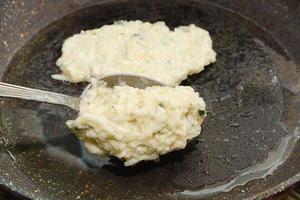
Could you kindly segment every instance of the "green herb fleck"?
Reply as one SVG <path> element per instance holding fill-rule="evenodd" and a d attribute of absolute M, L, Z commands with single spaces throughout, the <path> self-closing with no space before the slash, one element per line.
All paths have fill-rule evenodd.
<path fill-rule="evenodd" d="M 162 134 L 161 133 L 159 130 L 158 132 L 154 132 L 153 135 L 154 136 Z"/>
<path fill-rule="evenodd" d="M 138 33 L 135 33 L 131 36 L 136 37 L 140 37 L 142 35 Z"/>
<path fill-rule="evenodd" d="M 163 103 L 159 103 L 159 105 L 160 107 L 164 108 L 164 104 Z"/>
<path fill-rule="evenodd" d="M 199 116 L 203 117 L 206 113 L 205 110 L 198 110 L 198 112 Z"/>

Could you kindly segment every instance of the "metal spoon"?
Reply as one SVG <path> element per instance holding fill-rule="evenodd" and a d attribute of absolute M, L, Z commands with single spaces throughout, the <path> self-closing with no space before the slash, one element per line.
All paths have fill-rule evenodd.
<path fill-rule="evenodd" d="M 54 104 L 64 105 L 76 110 L 78 110 L 79 106 L 80 98 L 52 92 L 35 89 L 14 85 L 6 83 L 0 82 L 0 96 L 5 97 L 17 98 L 29 100 L 33 100 L 43 102 Z M 153 86 L 166 86 L 166 85 L 158 81 L 148 78 L 142 76 L 126 74 L 116 74 L 112 75 L 104 76 L 97 80 L 106 82 L 108 87 L 112 87 L 120 84 L 121 83 L 126 83 L 126 85 L 142 89 Z"/>

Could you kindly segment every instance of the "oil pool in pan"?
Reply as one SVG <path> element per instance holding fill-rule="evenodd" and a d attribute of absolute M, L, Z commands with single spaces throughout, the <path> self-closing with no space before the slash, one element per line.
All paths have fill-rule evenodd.
<path fill-rule="evenodd" d="M 279 176 L 277 171 L 282 170 L 279 166 L 284 161 L 299 136 L 299 130 L 294 128 L 292 121 L 297 117 L 292 108 L 292 90 L 284 74 L 291 70 L 281 71 L 277 69 L 282 67 L 277 61 L 278 57 L 282 58 L 282 62 L 289 58 L 282 49 L 265 31 L 246 19 L 214 5 L 192 1 L 175 1 L 171 4 L 166 1 L 152 1 L 148 4 L 143 1 L 109 1 L 74 12 L 46 27 L 16 53 L 3 77 L 2 81 L 35 88 L 70 94 L 80 94 L 84 85 L 72 85 L 53 81 L 50 75 L 58 72 L 54 62 L 60 55 L 61 45 L 64 39 L 83 29 L 91 29 L 121 19 L 140 19 L 146 21 L 154 21 L 163 20 L 171 27 L 193 23 L 208 30 L 211 34 L 214 42 L 214 49 L 218 52 L 217 62 L 209 67 L 199 75 L 190 76 L 183 84 L 189 84 L 206 99 L 209 114 L 204 124 L 202 135 L 190 143 L 185 150 L 162 156 L 160 163 L 150 162 L 142 163 L 134 167 L 125 168 L 116 159 L 99 159 L 88 153 L 81 147 L 81 143 L 72 135 L 64 125 L 64 121 L 76 115 L 69 110 L 58 106 L 15 100 L 2 100 L 1 109 L 1 134 L 8 143 L 0 150 L 6 163 L 0 168 L 6 172 L 1 175 L 1 180 L 4 184 L 23 195 L 33 198 L 62 199 L 114 198 L 131 199 L 164 199 L 168 197 L 196 198 L 214 194 L 213 198 L 241 199 L 257 195 L 265 188 L 272 187 L 279 182 L 271 178 Z M 273 174 L 266 177 L 266 187 L 263 181 L 251 182 L 243 186 L 249 180 Z M 14 157 L 15 161 L 10 158 L 8 152 Z M 230 189 L 237 185 L 242 185 L 241 187 Z M 16 168 L 10 166 L 14 161 Z M 290 168 L 289 173 L 296 169 Z M 254 184 L 258 184 L 259 190 Z M 19 172 L 23 172 L 15 177 Z"/>

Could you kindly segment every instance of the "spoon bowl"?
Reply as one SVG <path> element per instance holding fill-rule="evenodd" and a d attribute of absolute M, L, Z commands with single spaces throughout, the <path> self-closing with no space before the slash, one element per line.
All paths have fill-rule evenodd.
<path fill-rule="evenodd" d="M 129 86 L 134 87 L 141 89 L 145 89 L 146 87 L 157 86 L 167 86 L 167 85 L 159 81 L 153 79 L 138 75 L 128 74 L 115 74 L 111 75 L 103 76 L 99 79 L 98 80 L 106 82 L 108 87 L 113 87 L 117 85 L 120 85 L 125 84 Z"/>
<path fill-rule="evenodd" d="M 80 97 L 76 97 L 52 92 L 35 89 L 24 87 L 6 83 L 0 82 L 0 96 L 3 97 L 18 98 L 22 99 L 31 100 L 67 106 L 75 110 L 79 110 Z M 153 79 L 141 76 L 128 74 L 115 74 L 113 75 L 104 76 L 98 79 L 98 81 L 102 81 L 106 82 L 108 87 L 113 87 L 119 85 L 125 84 L 129 86 L 138 88 L 143 89 L 147 87 L 156 86 L 167 86 L 160 82 Z"/>

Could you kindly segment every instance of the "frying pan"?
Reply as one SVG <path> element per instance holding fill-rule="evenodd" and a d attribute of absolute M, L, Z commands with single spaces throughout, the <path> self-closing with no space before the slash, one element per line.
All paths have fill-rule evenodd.
<path fill-rule="evenodd" d="M 124 167 L 120 161 L 114 158 L 100 158 L 87 152 L 80 142 L 64 125 L 65 120 L 76 117 L 76 112 L 64 107 L 42 103 L 10 99 L 1 99 L 0 110 L 1 123 L 0 144 L 0 184 L 18 195 L 32 199 L 222 199 L 262 199 L 281 191 L 300 180 L 300 152 L 299 137 L 300 85 L 299 78 L 300 46 L 299 1 L 242 1 L 158 0 L 128 0 L 86 1 L 69 0 L 61 1 L 0 1 L 0 53 L 0 73 L 2 81 L 25 86 L 73 95 L 79 95 L 86 84 L 71 84 L 50 79 L 51 75 L 59 72 L 54 62 L 59 57 L 63 40 L 81 30 L 96 28 L 120 19 L 131 20 L 138 19 L 152 22 L 163 20 L 171 29 L 180 25 L 195 24 L 208 30 L 214 42 L 214 48 L 218 54 L 216 63 L 206 67 L 204 71 L 199 74 L 191 76 L 181 84 L 192 86 L 207 102 L 208 116 L 204 122 L 202 134 L 194 140 L 183 150 L 161 156 L 160 162 L 144 162 L 132 167 Z"/>

